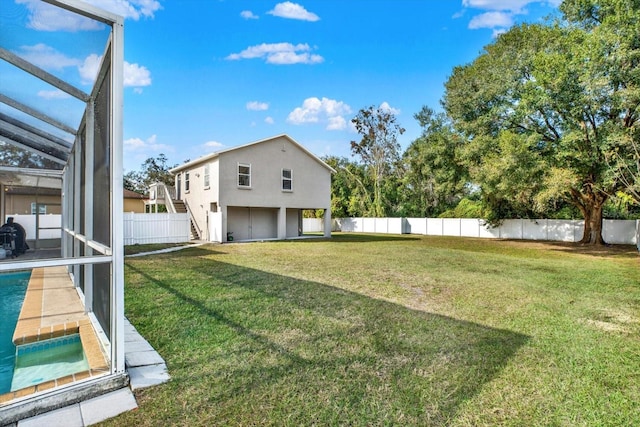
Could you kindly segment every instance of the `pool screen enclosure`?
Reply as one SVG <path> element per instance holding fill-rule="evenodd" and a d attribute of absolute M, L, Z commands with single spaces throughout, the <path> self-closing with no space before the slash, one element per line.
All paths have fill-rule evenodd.
<path fill-rule="evenodd" d="M 42 167 L 7 165 L 0 165 L 0 194 L 4 193 L 4 186 L 29 182 L 62 190 L 62 210 L 61 257 L 23 261 L 18 258 L 9 262 L 0 263 L 0 272 L 45 267 L 66 266 L 94 327 L 103 340 L 105 352 L 109 360 L 110 370 L 107 376 L 124 377 L 124 318 L 122 154 L 123 64 L 123 18 L 76 0 L 49 0 L 29 3 L 1 0 L 2 35 L 0 41 L 0 151 L 8 147 L 26 152 L 41 159 L 33 163 Z M 100 48 L 94 82 L 91 90 L 83 90 L 81 80 L 68 78 L 68 73 L 53 74 L 55 69 L 37 62 L 21 48 L 26 45 L 50 45 L 57 41 L 56 49 L 95 45 L 98 39 L 103 43 Z M 38 31 L 32 22 L 25 26 L 26 30 L 6 24 L 12 8 L 26 7 L 44 7 L 59 16 L 81 20 L 94 32 L 80 31 L 72 32 Z M 6 215 L 3 200 L 0 200 L 0 217 L 3 221 Z M 33 42 L 35 36 L 45 38 L 40 42 Z M 42 97 L 41 93 L 60 94 Z"/>

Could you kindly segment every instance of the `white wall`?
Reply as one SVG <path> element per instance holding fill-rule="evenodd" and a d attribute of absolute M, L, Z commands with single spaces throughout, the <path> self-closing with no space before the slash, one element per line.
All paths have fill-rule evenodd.
<path fill-rule="evenodd" d="M 449 236 L 514 239 L 577 242 L 582 239 L 584 221 L 580 220 L 522 219 L 504 220 L 500 227 L 489 227 L 483 219 L 438 218 L 336 218 L 333 223 L 338 231 L 395 234 L 413 234 Z M 603 220 L 603 237 L 606 242 L 612 244 L 636 244 L 640 249 L 640 221 L 630 220 Z"/>

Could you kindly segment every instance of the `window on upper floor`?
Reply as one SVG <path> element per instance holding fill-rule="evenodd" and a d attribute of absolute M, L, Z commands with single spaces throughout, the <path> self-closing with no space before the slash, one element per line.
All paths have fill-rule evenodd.
<path fill-rule="evenodd" d="M 238 187 L 247 188 L 251 188 L 251 164 L 238 163 Z"/>
<path fill-rule="evenodd" d="M 209 188 L 210 186 L 210 165 L 208 164 L 207 163 L 204 167 L 204 178 L 203 176 L 204 184 L 204 188 Z"/>
<path fill-rule="evenodd" d="M 282 191 L 292 191 L 293 189 L 292 176 L 292 170 L 290 169 L 282 169 Z"/>

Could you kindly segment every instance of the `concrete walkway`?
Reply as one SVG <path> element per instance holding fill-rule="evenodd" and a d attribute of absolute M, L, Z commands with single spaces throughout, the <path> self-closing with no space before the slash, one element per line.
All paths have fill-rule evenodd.
<path fill-rule="evenodd" d="M 185 249 L 190 248 L 201 246 L 205 244 L 211 243 L 212 242 L 198 241 L 191 241 L 194 243 L 190 243 L 183 246 L 177 246 L 159 250 L 139 253 L 129 255 L 125 255 L 125 258 L 145 256 L 149 255 L 167 253 L 178 251 Z"/>
<path fill-rule="evenodd" d="M 123 413 L 137 408 L 137 403 L 133 394 L 132 390 L 148 387 L 166 382 L 170 378 L 164 361 L 148 342 L 141 336 L 129 321 L 125 319 L 125 363 L 130 379 L 130 388 L 125 388 L 85 401 L 37 416 L 21 420 L 17 423 L 18 427 L 33 427 L 45 425 L 49 427 L 83 427 L 95 424 Z"/>

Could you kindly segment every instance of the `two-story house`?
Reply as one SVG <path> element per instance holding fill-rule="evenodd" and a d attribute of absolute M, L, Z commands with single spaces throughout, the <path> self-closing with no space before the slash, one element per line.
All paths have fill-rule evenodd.
<path fill-rule="evenodd" d="M 294 238 L 302 235 L 302 211 L 307 210 L 324 210 L 324 235 L 330 238 L 331 226 L 331 174 L 336 171 L 286 134 L 277 136 L 221 151 L 191 161 L 170 170 L 175 176 L 177 199 L 184 201 L 202 238 L 212 241 L 233 241 Z"/>

